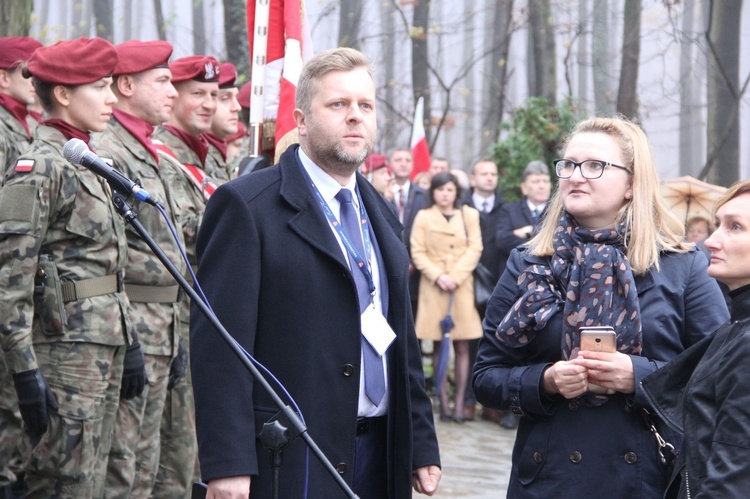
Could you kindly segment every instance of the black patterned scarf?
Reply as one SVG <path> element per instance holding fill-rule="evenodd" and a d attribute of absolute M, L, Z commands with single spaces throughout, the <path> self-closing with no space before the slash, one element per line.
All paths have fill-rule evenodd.
<path fill-rule="evenodd" d="M 561 339 L 562 359 L 567 360 L 576 357 L 580 343 L 578 329 L 582 326 L 612 326 L 617 333 L 617 351 L 628 354 L 640 355 L 642 348 L 640 309 L 632 269 L 623 251 L 624 227 L 591 231 L 579 226 L 567 212 L 563 211 L 554 236 L 554 251 L 549 264 L 535 264 L 528 267 L 517 279 L 522 295 L 508 312 L 496 331 L 496 337 L 506 345 L 515 348 L 527 345 L 561 307 L 563 312 L 563 329 Z"/>

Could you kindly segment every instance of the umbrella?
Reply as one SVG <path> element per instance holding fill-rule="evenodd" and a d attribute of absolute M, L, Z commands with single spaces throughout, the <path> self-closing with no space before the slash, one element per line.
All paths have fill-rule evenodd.
<path fill-rule="evenodd" d="M 447 314 L 440 322 L 441 331 L 443 335 L 440 344 L 440 348 L 438 355 L 437 365 L 434 371 L 435 375 L 436 392 L 439 396 L 442 384 L 447 376 L 447 369 L 450 351 L 450 332 L 455 326 L 451 313 L 452 305 L 455 293 L 451 292 L 449 300 Z"/>
<path fill-rule="evenodd" d="M 716 201 L 726 190 L 726 188 L 701 181 L 689 176 L 683 176 L 673 179 L 663 180 L 661 184 L 661 193 L 670 210 L 684 223 L 696 216 L 700 216 L 710 220 L 713 206 Z"/>

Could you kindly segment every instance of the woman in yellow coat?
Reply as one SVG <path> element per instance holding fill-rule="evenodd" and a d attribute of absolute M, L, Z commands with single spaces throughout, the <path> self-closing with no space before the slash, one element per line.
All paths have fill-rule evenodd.
<path fill-rule="evenodd" d="M 421 274 L 416 322 L 415 328 L 418 338 L 439 342 L 442 337 L 440 322 L 448 313 L 452 316 L 455 326 L 451 333 L 455 355 L 455 406 L 453 415 L 450 414 L 447 383 L 442 383 L 440 392 L 441 420 L 453 420 L 459 422 L 465 420 L 464 393 L 469 371 L 469 340 L 476 339 L 482 336 L 481 320 L 474 304 L 473 272 L 479 261 L 483 249 L 481 235 L 479 211 L 467 206 L 459 207 L 460 189 L 457 179 L 451 173 L 439 173 L 432 178 L 429 194 L 432 205 L 418 212 L 414 221 L 410 239 L 412 260 Z M 434 351 L 439 351 L 436 343 Z"/>

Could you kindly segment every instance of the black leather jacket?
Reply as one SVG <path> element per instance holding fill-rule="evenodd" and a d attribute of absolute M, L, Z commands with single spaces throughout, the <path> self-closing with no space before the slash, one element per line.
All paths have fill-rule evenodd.
<path fill-rule="evenodd" d="M 716 498 L 721 497 L 732 498 L 747 497 L 750 492 L 750 286 L 745 286 L 732 292 L 731 320 L 709 337 L 691 347 L 642 381 L 642 386 L 654 409 L 662 420 L 684 434 L 684 443 L 677 460 L 677 469 L 665 497 Z"/>

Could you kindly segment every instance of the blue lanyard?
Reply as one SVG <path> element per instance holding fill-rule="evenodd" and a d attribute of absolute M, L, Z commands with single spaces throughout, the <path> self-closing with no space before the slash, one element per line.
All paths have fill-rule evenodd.
<path fill-rule="evenodd" d="M 305 169 L 299 161 L 298 164 L 309 184 L 320 206 L 329 222 L 334 228 L 339 236 L 349 255 L 362 272 L 367 280 L 369 290 L 372 298 L 374 298 L 375 288 L 374 281 L 370 266 L 370 261 L 365 262 L 343 229 L 340 222 L 336 218 L 329 206 Z M 359 189 L 355 185 L 355 192 L 359 201 L 360 222 L 362 226 L 362 232 L 364 243 L 364 248 L 367 255 L 372 255 L 371 245 L 371 241 L 367 223 L 368 218 L 359 194 Z"/>

